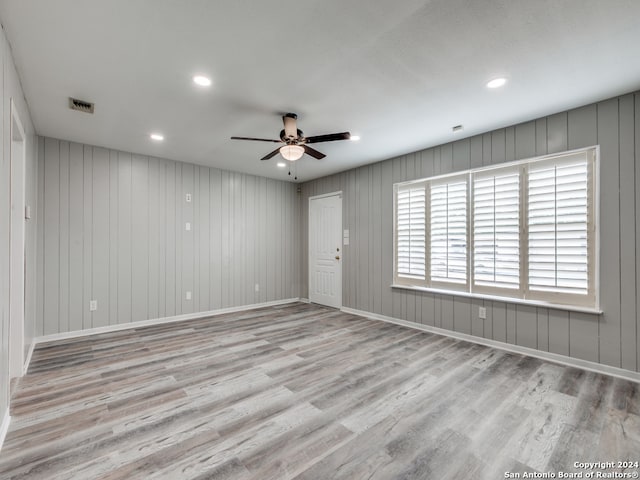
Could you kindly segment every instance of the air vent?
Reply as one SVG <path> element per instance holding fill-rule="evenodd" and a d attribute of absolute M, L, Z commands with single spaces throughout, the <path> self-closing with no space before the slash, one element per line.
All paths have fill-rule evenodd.
<path fill-rule="evenodd" d="M 80 111 L 85 113 L 94 114 L 94 104 L 90 102 L 69 97 L 69 109 Z"/>

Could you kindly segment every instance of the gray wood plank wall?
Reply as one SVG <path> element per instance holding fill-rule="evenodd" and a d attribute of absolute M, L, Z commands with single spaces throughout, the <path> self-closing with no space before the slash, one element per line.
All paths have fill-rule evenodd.
<path fill-rule="evenodd" d="M 25 132 L 25 169 L 26 205 L 31 206 L 32 220 L 25 223 L 26 232 L 25 257 L 26 262 L 25 293 L 25 342 L 23 346 L 26 354 L 34 337 L 36 282 L 36 264 L 37 168 L 36 137 L 13 60 L 10 47 L 2 29 L 0 35 L 0 113 L 0 131 L 2 135 L 0 158 L 0 422 L 2 422 L 9 405 L 10 374 L 9 369 L 9 275 L 10 215 L 11 209 L 10 200 L 11 130 L 11 99 L 15 104 Z"/>
<path fill-rule="evenodd" d="M 640 305 L 640 185 L 639 151 L 635 146 L 640 143 L 640 93 L 635 93 L 442 145 L 305 183 L 302 187 L 301 217 L 302 251 L 301 296 L 308 297 L 307 230 L 308 197 L 339 190 L 343 192 L 344 228 L 350 230 L 350 245 L 344 247 L 343 290 L 343 306 L 460 332 L 636 371 L 640 370 L 640 327 L 638 320 Z M 601 147 L 600 182 L 600 275 L 602 316 L 493 301 L 389 288 L 392 282 L 392 183 L 594 145 Z M 478 319 L 478 306 L 487 307 L 487 320 Z"/>
<path fill-rule="evenodd" d="M 299 238 L 299 197 L 293 184 L 249 175 L 41 137 L 39 143 L 40 196 L 43 200 L 39 233 L 41 253 L 38 258 L 43 280 L 38 292 L 37 334 L 44 335 L 173 316 L 298 297 L 301 248 Z M 92 313 L 89 309 L 90 300 L 98 300 L 98 309 Z M 186 193 L 191 194 L 192 202 L 186 202 Z M 191 300 L 186 299 L 186 291 L 191 291 Z M 189 232 L 184 228 L 187 222 L 192 226 Z"/>

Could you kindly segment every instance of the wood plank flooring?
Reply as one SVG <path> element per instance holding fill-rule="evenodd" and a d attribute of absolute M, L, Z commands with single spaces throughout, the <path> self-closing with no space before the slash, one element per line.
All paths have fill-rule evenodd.
<path fill-rule="evenodd" d="M 574 462 L 640 460 L 640 389 L 638 384 L 369 319 L 314 305 L 298 303 L 194 320 L 42 344 L 35 349 L 28 374 L 19 382 L 12 401 L 12 423 L 0 456 L 0 479 L 237 479 L 272 480 L 379 479 L 505 479 L 505 472 L 575 472 Z"/>

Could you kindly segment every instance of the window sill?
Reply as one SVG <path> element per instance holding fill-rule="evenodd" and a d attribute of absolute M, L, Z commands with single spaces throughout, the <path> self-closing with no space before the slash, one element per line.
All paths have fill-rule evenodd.
<path fill-rule="evenodd" d="M 570 305 L 555 304 L 536 300 L 529 300 L 507 297 L 478 293 L 469 293 L 469 292 L 423 287 L 392 284 L 390 288 L 401 289 L 440 294 L 470 298 L 498 301 L 508 303 L 524 305 L 535 307 L 541 307 L 566 311 L 602 315 L 603 311 L 595 308 Z"/>

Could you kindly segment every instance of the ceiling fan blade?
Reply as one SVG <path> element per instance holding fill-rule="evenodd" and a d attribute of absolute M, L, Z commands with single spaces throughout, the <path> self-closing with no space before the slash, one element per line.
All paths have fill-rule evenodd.
<path fill-rule="evenodd" d="M 279 153 L 280 149 L 280 148 L 277 149 L 271 152 L 262 158 L 260 159 L 263 160 L 268 160 L 270 159 Z"/>
<path fill-rule="evenodd" d="M 297 122 L 296 124 L 297 115 L 293 113 L 287 113 L 282 117 L 283 119 L 285 135 L 288 138 L 294 138 L 294 139 L 298 137 Z"/>
<path fill-rule="evenodd" d="M 308 137 L 305 139 L 305 143 L 316 143 L 332 141 L 343 140 L 349 140 L 351 136 L 349 132 L 341 132 L 343 133 L 338 133 L 322 135 Z"/>
<path fill-rule="evenodd" d="M 231 139 L 240 140 L 260 141 L 271 142 L 277 143 L 281 143 L 281 140 L 265 139 L 261 138 L 245 137 L 240 137 L 232 136 Z"/>
<path fill-rule="evenodd" d="M 311 156 L 317 159 L 321 159 L 325 157 L 326 157 L 326 155 L 306 145 L 302 145 L 306 153 Z"/>

